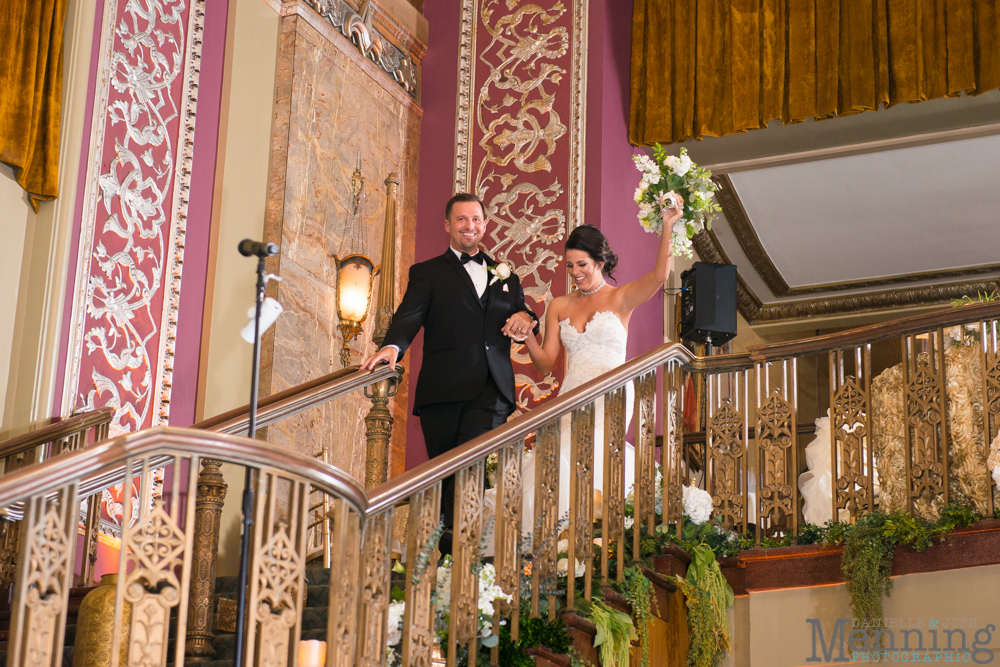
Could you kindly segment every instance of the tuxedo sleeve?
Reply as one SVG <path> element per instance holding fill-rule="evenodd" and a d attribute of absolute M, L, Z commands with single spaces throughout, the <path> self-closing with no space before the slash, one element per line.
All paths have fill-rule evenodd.
<path fill-rule="evenodd" d="M 534 322 L 533 333 L 537 335 L 540 329 L 539 319 L 531 307 L 526 304 L 524 296 L 524 292 L 519 279 L 515 279 L 515 284 L 514 301 L 511 315 L 518 312 L 524 312 L 528 314 Z"/>
<path fill-rule="evenodd" d="M 383 347 L 392 345 L 399 349 L 399 357 L 403 356 L 414 338 L 426 321 L 432 294 L 431 286 L 425 271 L 419 265 L 415 265 L 410 268 L 407 290 L 394 314 L 383 342 Z"/>

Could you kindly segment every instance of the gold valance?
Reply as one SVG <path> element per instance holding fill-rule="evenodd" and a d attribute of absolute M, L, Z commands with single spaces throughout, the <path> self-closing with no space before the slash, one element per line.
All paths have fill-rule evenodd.
<path fill-rule="evenodd" d="M 67 0 L 3 0 L 0 4 L 0 161 L 13 167 L 16 180 L 27 192 L 36 211 L 39 202 L 56 199 L 58 183 L 59 134 L 62 78 L 62 46 Z"/>
<path fill-rule="evenodd" d="M 729 135 L 766 126 L 769 120 L 780 119 L 787 124 L 809 118 L 823 119 L 878 109 L 882 103 L 889 105 L 1000 89 L 1000 4 L 992 0 L 634 0 L 629 139 L 635 145 L 665 144 L 692 138 Z"/>

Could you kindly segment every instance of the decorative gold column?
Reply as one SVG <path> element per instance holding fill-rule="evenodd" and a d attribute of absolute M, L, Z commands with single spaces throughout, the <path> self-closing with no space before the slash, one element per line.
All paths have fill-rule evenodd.
<path fill-rule="evenodd" d="M 213 606 L 221 515 L 227 490 L 227 486 L 220 470 L 221 462 L 204 458 L 198 480 L 195 516 L 195 528 L 185 653 L 187 660 L 209 660 L 215 657 L 213 645 L 214 635 L 212 627 Z"/>
<path fill-rule="evenodd" d="M 366 488 L 372 488 L 387 481 L 388 456 L 393 420 L 387 402 L 398 391 L 398 382 L 390 380 L 385 380 L 365 388 L 365 394 L 372 402 L 372 407 L 365 419 L 367 441 Z M 386 177 L 386 205 L 379 291 L 375 316 L 375 325 L 372 339 L 376 346 L 381 346 L 389 326 L 395 307 L 395 262 L 396 196 L 400 179 L 395 172 Z"/>
<path fill-rule="evenodd" d="M 16 580 L 16 567 L 19 549 L 21 522 L 10 521 L 5 517 L 0 520 L 0 590 L 8 591 Z M 10 608 L 9 602 L 5 594 L 0 599 L 0 609 L 5 610 Z"/>
<path fill-rule="evenodd" d="M 388 407 L 389 399 L 395 395 L 398 389 L 398 381 L 391 379 L 386 379 L 364 388 L 365 396 L 372 401 L 372 407 L 365 418 L 367 442 L 366 477 L 365 482 L 366 488 L 370 489 L 387 481 L 388 455 L 392 431 L 393 418 Z"/>
<path fill-rule="evenodd" d="M 400 180 L 394 171 L 385 179 L 386 191 L 386 205 L 382 253 L 380 263 L 381 268 L 378 299 L 375 314 L 375 325 L 372 339 L 376 346 L 381 346 L 391 321 L 396 306 L 395 301 L 395 285 L 396 197 Z"/>

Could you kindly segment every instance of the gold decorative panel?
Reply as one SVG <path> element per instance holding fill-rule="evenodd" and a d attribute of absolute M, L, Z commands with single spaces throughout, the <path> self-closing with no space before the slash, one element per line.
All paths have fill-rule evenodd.
<path fill-rule="evenodd" d="M 390 571 L 391 565 L 389 543 L 392 532 L 392 509 L 366 520 L 363 558 L 361 566 L 361 583 L 358 620 L 358 667 L 385 667 L 387 612 L 390 599 Z"/>
<path fill-rule="evenodd" d="M 758 410 L 757 439 L 759 461 L 758 476 L 758 492 L 760 507 L 758 522 L 758 535 L 763 534 L 772 537 L 795 532 L 797 525 L 797 469 L 795 439 L 795 415 L 792 406 L 779 389 L 775 387 Z"/>
<path fill-rule="evenodd" d="M 532 583 L 531 616 L 538 617 L 540 596 L 553 587 L 556 575 L 556 542 L 558 538 L 559 473 L 560 421 L 556 420 L 547 424 L 538 431 L 534 456 L 536 457 L 535 470 L 536 475 L 535 490 L 535 514 L 532 531 L 533 535 L 532 552 Z M 550 611 L 554 612 L 554 607 L 550 605 Z"/>
<path fill-rule="evenodd" d="M 846 510 L 851 518 L 856 518 L 864 511 L 874 511 L 873 453 L 869 443 L 871 428 L 870 348 L 866 345 L 849 351 L 837 350 L 829 352 L 829 366 L 831 394 L 831 467 L 833 483 L 833 518 L 840 517 L 840 510 Z M 845 366 L 848 373 L 853 362 L 854 375 L 845 374 Z"/>
<path fill-rule="evenodd" d="M 662 457 L 663 477 L 663 507 L 662 518 L 664 523 L 681 523 L 683 515 L 683 479 L 684 471 L 682 467 L 683 453 L 683 404 L 682 399 L 684 372 L 677 366 L 663 366 L 664 387 L 669 387 L 664 392 L 664 402 L 663 413 L 664 417 Z"/>
<path fill-rule="evenodd" d="M 330 667 L 353 667 L 358 633 L 358 607 L 361 554 L 361 517 L 344 500 L 336 500 L 331 503 L 330 524 L 331 539 L 333 546 L 331 557 L 331 582 L 329 593 L 327 640 L 328 644 L 327 654 Z"/>
<path fill-rule="evenodd" d="M 655 455 L 656 423 L 655 407 L 656 391 L 656 376 L 653 371 L 635 381 L 635 402 L 636 406 L 635 441 L 636 452 L 635 495 L 634 515 L 636 524 L 646 523 L 648 530 L 652 531 L 655 512 L 655 476 L 656 472 Z M 634 530 L 635 546 L 638 547 L 639 530 Z M 640 557 L 636 550 L 632 558 Z"/>
<path fill-rule="evenodd" d="M 902 341 L 904 402 L 906 433 L 906 463 L 910 509 L 932 505 L 940 494 L 945 505 L 948 501 L 947 444 L 948 440 L 945 400 L 943 332 L 935 331 L 922 340 L 916 337 L 907 337 Z M 920 354 L 921 343 L 927 344 L 927 354 Z"/>
<path fill-rule="evenodd" d="M 77 484 L 73 482 L 61 488 L 54 494 L 41 494 L 28 500 L 22 527 L 21 551 L 19 556 L 7 652 L 7 664 L 35 667 L 61 667 L 66 619 L 66 607 L 69 591 L 72 585 L 74 554 L 77 541 Z"/>
<path fill-rule="evenodd" d="M 611 545 L 617 542 L 618 554 L 624 553 L 624 533 L 625 481 L 624 468 L 626 443 L 625 439 L 626 421 L 626 391 L 623 386 L 604 394 L 604 473 L 602 503 L 602 537 L 603 543 L 601 567 L 602 584 L 606 585 L 609 578 L 609 550 Z M 624 558 L 617 558 L 617 567 L 616 579 L 622 580 Z"/>
<path fill-rule="evenodd" d="M 454 648 L 458 645 L 468 644 L 474 647 L 478 633 L 478 571 L 482 534 L 484 478 L 484 461 L 480 461 L 468 468 L 461 470 L 456 476 L 455 520 L 454 525 L 452 582 L 450 616 L 449 655 L 455 655 Z"/>
<path fill-rule="evenodd" d="M 574 567 L 567 569 L 568 577 L 575 577 L 575 562 L 579 559 L 585 563 L 585 575 L 584 594 L 589 599 L 592 574 L 594 493 L 594 429 L 595 425 L 594 404 L 592 403 L 573 411 L 571 419 L 571 450 L 570 459 L 573 463 L 570 473 L 570 507 L 568 563 L 574 563 Z M 575 593 L 575 585 L 567 584 L 567 608 L 573 608 Z"/>
<path fill-rule="evenodd" d="M 495 532 L 496 536 L 495 563 L 497 584 L 505 593 L 513 595 L 513 604 L 518 604 L 521 573 L 520 550 L 523 505 L 522 488 L 522 463 L 524 448 L 524 442 L 519 440 L 501 449 L 499 453 L 498 465 L 499 475 L 498 480 L 496 520 Z"/>
<path fill-rule="evenodd" d="M 709 491 L 712 495 L 717 515 L 727 527 L 741 526 L 746 517 L 742 488 L 742 479 L 745 462 L 744 458 L 746 441 L 744 415 L 733 404 L 730 398 L 724 398 L 719 407 L 710 414 L 708 425 L 709 440 L 708 445 L 710 464 Z"/>
<path fill-rule="evenodd" d="M 437 484 L 431 488 L 411 496 L 407 550 L 408 562 L 406 585 L 406 606 L 404 612 L 402 655 L 403 664 L 412 667 L 431 667 L 434 644 L 434 614 L 431 597 L 436 588 L 437 566 L 437 552 L 432 540 L 439 526 L 441 485 Z"/>
<path fill-rule="evenodd" d="M 264 469 L 257 472 L 257 481 L 252 560 L 249 572 L 249 583 L 246 663 L 273 667 L 285 667 L 292 664 L 297 651 L 305 593 L 305 561 L 308 528 L 307 523 L 310 488 L 307 482 Z"/>

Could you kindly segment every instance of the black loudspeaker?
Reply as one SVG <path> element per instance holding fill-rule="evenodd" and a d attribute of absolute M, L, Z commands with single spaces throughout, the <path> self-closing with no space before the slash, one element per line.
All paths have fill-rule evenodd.
<path fill-rule="evenodd" d="M 737 308 L 736 303 L 737 269 L 736 265 L 696 262 L 692 268 L 682 273 L 681 316 L 680 339 L 719 346 L 734 338 L 737 332 Z"/>

